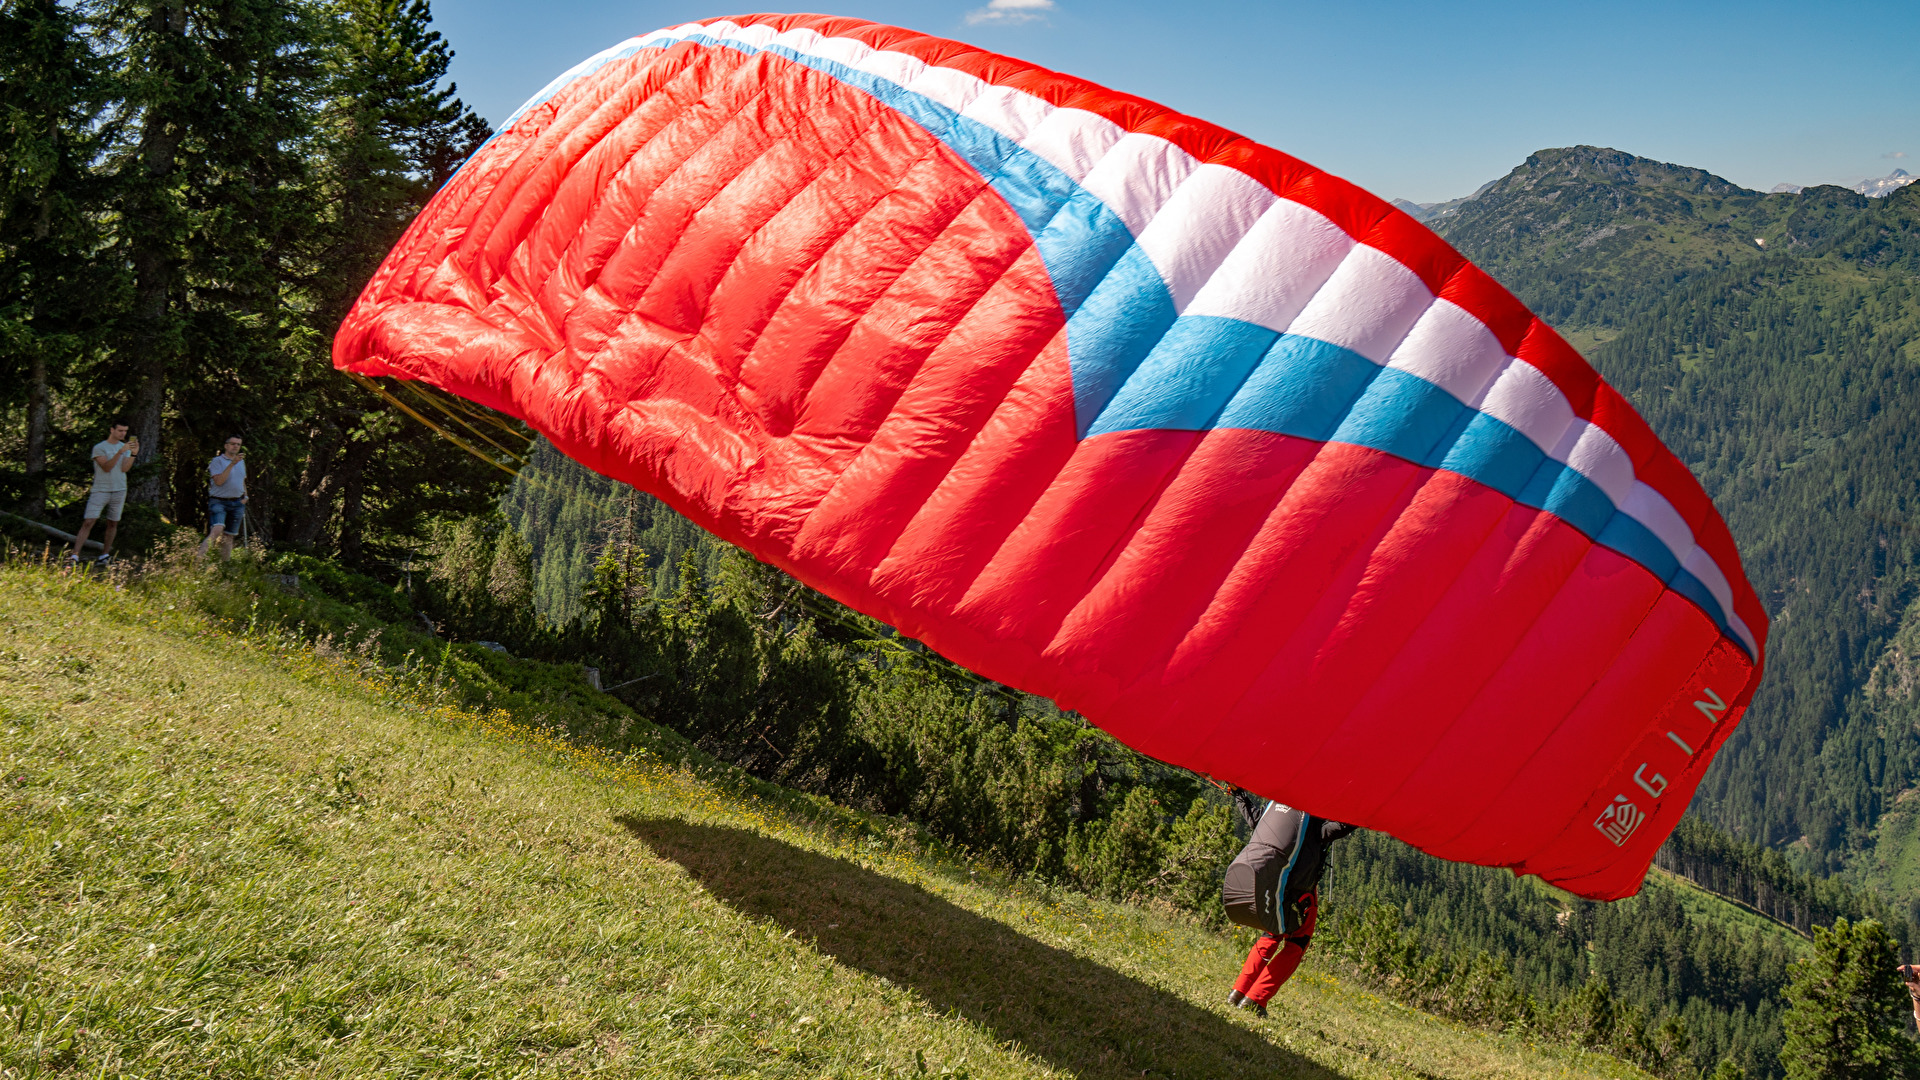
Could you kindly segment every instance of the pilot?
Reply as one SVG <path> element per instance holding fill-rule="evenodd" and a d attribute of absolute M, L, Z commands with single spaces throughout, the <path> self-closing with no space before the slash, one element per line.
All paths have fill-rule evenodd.
<path fill-rule="evenodd" d="M 1252 948 L 1228 998 L 1230 1005 L 1249 1008 L 1264 1018 L 1268 1001 L 1293 973 L 1311 942 L 1317 911 L 1317 888 L 1325 867 L 1329 846 L 1358 827 L 1325 819 L 1276 802 L 1267 803 L 1254 825 L 1250 840 L 1228 868 L 1223 886 L 1223 900 L 1229 920 L 1264 932 Z"/>

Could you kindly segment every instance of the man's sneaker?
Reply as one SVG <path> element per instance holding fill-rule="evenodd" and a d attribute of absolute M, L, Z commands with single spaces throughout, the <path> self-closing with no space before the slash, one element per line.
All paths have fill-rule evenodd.
<path fill-rule="evenodd" d="M 103 553 L 92 560 L 95 565 L 104 567 L 110 563 L 113 557 L 111 553 Z"/>
<path fill-rule="evenodd" d="M 1240 1007 L 1246 1000 L 1245 995 L 1236 989 L 1230 990 L 1227 1000 L 1230 1007 Z"/>

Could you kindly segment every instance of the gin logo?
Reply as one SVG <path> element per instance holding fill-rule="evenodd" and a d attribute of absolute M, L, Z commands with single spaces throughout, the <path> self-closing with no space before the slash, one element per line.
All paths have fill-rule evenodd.
<path fill-rule="evenodd" d="M 1652 797 L 1658 799 L 1670 784 L 1663 774 L 1655 773 L 1650 776 L 1646 775 L 1648 764 L 1642 763 L 1634 774 L 1633 778 L 1638 785 Z"/>
<path fill-rule="evenodd" d="M 1616 795 L 1612 803 L 1605 808 L 1595 822 L 1595 827 L 1615 845 L 1620 847 L 1635 832 L 1645 819 L 1645 814 L 1624 795 Z"/>
<path fill-rule="evenodd" d="M 1704 700 L 1697 700 L 1693 703 L 1695 708 L 1705 717 L 1710 724 L 1717 723 L 1728 707 L 1728 703 L 1716 692 L 1711 687 L 1703 687 Z"/>

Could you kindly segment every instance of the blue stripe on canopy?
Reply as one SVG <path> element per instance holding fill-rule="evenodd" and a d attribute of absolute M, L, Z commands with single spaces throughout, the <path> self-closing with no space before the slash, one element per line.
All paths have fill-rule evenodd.
<path fill-rule="evenodd" d="M 1522 433 L 1412 373 L 1380 366 L 1348 348 L 1226 317 L 1178 315 L 1164 279 L 1118 215 L 1054 164 L 992 128 L 887 79 L 781 45 L 766 49 L 695 33 L 681 39 L 614 50 L 575 69 L 575 79 L 640 48 L 691 42 L 754 54 L 767 51 L 859 88 L 913 120 L 968 162 L 1019 215 L 1035 241 L 1067 320 L 1068 348 L 1079 435 L 1083 438 L 1133 430 L 1249 429 L 1368 447 L 1421 465 L 1465 475 L 1527 506 L 1555 514 L 1597 542 L 1639 563 L 1708 613 L 1733 640 L 1741 641 L 1716 597 L 1649 528 L 1619 510 L 1605 492 L 1578 471 L 1549 457 Z M 552 95 L 570 80 L 562 78 L 519 112 Z"/>

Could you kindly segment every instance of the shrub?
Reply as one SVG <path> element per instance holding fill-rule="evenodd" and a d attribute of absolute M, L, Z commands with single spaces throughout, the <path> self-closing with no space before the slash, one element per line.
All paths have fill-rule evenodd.
<path fill-rule="evenodd" d="M 1815 928 L 1813 953 L 1795 964 L 1787 994 L 1789 1009 L 1784 1020 L 1786 1038 L 1780 1055 L 1790 1080 L 1892 1080 L 1920 1072 L 1920 1055 L 1905 1031 L 1908 998 L 1897 972 L 1898 956 L 1893 939 L 1879 922 L 1868 919 L 1855 924 L 1838 918 L 1830 928 Z"/>

